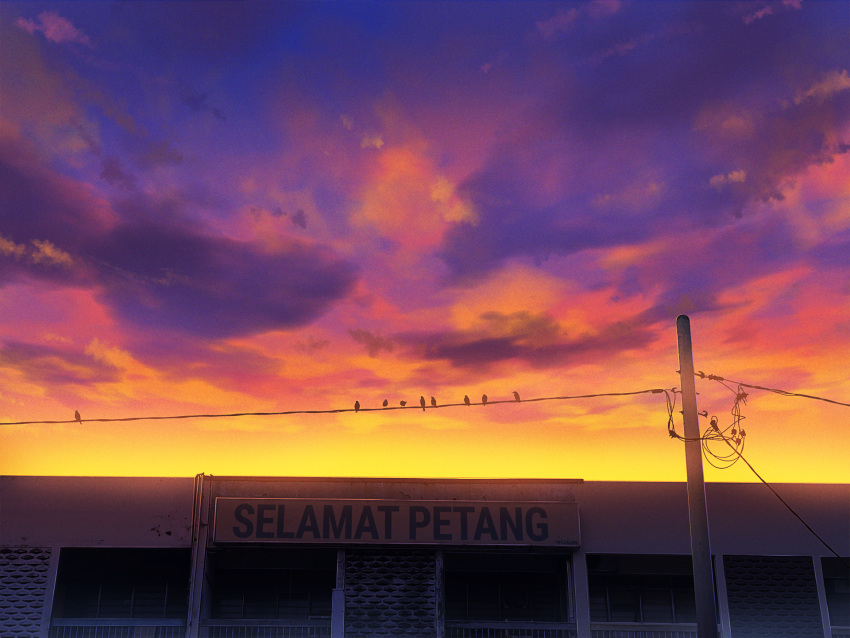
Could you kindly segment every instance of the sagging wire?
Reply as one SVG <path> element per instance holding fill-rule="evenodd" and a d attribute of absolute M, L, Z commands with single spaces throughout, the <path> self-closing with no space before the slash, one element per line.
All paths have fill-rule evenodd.
<path fill-rule="evenodd" d="M 703 456 L 710 465 L 718 469 L 727 469 L 736 463 L 740 457 L 739 452 L 743 451 L 746 438 L 746 433 L 741 424 L 744 417 L 741 413 L 740 404 L 746 404 L 747 394 L 739 387 L 737 392 L 731 389 L 736 395 L 735 402 L 731 410 L 733 417 L 732 423 L 721 430 L 717 416 L 711 416 L 709 423 L 700 437 L 686 437 L 679 434 L 675 429 L 674 417 L 676 402 L 676 395 L 682 393 L 675 388 L 670 391 L 665 391 L 667 402 L 668 421 L 667 425 L 669 437 L 684 441 L 700 441 Z M 713 444 L 723 443 L 732 448 L 732 453 L 718 452 Z M 704 418 L 708 418 L 708 412 L 704 411 L 697 414 Z"/>
<path fill-rule="evenodd" d="M 220 413 L 169 415 L 154 415 L 108 418 L 82 418 L 79 411 L 75 411 L 73 420 L 43 420 L 8 422 L 0 422 L 0 426 L 37 425 L 84 423 L 130 422 L 149 420 L 181 420 L 205 418 L 230 418 L 254 416 L 276 416 L 372 412 L 398 410 L 426 410 L 448 408 L 463 406 L 481 406 L 514 403 L 526 403 L 595 398 L 632 396 L 644 394 L 659 394 L 668 391 L 658 388 L 621 392 L 611 392 L 577 395 L 551 396 L 528 398 L 521 398 L 515 390 L 512 394 L 512 398 L 501 400 L 490 400 L 486 394 L 482 395 L 480 402 L 471 401 L 466 394 L 462 402 L 456 402 L 439 404 L 435 398 L 431 396 L 431 403 L 427 406 L 423 395 L 418 404 L 408 405 L 408 400 L 400 400 L 398 406 L 390 406 L 386 398 L 380 407 L 362 407 L 358 399 L 352 407 L 320 410 L 291 410 L 285 411 Z"/>
<path fill-rule="evenodd" d="M 712 416 L 709 424 L 702 436 L 695 439 L 682 436 L 675 431 L 674 418 L 676 399 L 675 395 L 682 393 L 674 387 L 669 394 L 666 390 L 668 418 L 668 433 L 670 437 L 685 441 L 700 440 L 704 457 L 714 468 L 728 469 L 740 459 L 753 473 L 774 495 L 791 514 L 800 521 L 815 538 L 835 556 L 850 568 L 850 563 L 843 557 L 807 523 L 757 471 L 743 455 L 746 433 L 741 424 L 744 417 L 741 413 L 741 404 L 746 405 L 748 394 L 744 391 L 743 387 L 754 387 L 758 389 L 768 389 L 741 383 L 734 389 L 724 382 L 728 380 L 712 375 L 705 375 L 700 372 L 695 375 L 717 381 L 735 394 L 735 399 L 731 412 L 734 421 L 721 431 L 716 416 Z M 710 447 L 710 443 L 724 443 L 729 449 L 729 453 L 718 453 Z M 705 411 L 697 413 L 706 419 L 709 414 Z M 775 391 L 781 395 L 784 391 Z"/>
<path fill-rule="evenodd" d="M 727 379 L 721 376 L 712 374 L 707 374 L 702 371 L 698 371 L 694 373 L 696 377 L 716 381 L 726 385 L 724 382 L 728 381 L 741 387 L 766 391 L 777 394 L 782 396 L 806 398 L 825 402 L 845 407 L 850 407 L 850 403 L 835 400 L 823 397 L 801 393 L 793 392 L 781 389 L 773 388 Z"/>
<path fill-rule="evenodd" d="M 733 419 L 731 424 L 721 431 L 716 415 L 711 417 L 710 422 L 703 435 L 701 444 L 704 456 L 710 465 L 718 469 L 727 469 L 733 466 L 741 457 L 746 440 L 746 433 L 741 424 L 744 417 L 741 413 L 741 404 L 746 405 L 747 393 L 743 391 L 742 387 L 738 386 L 737 391 L 727 387 L 736 395 L 731 412 Z M 720 442 L 732 449 L 727 453 L 724 446 L 723 452 L 717 452 L 717 447 L 711 445 Z"/>

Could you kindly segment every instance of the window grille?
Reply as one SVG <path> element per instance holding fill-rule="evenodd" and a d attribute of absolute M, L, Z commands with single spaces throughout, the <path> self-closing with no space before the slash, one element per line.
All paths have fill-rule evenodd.
<path fill-rule="evenodd" d="M 850 572 L 846 565 L 848 559 L 842 559 L 830 557 L 821 558 L 825 592 L 830 624 L 833 628 L 833 638 L 839 636 L 850 637 Z"/>
<path fill-rule="evenodd" d="M 696 622 L 695 600 L 690 556 L 588 555 L 588 575 L 591 622 L 676 624 Z M 635 636 L 643 638 L 642 630 L 635 628 Z M 618 638 L 619 634 L 604 635 L 599 638 Z M 624 634 L 624 638 L 632 638 Z"/>
<path fill-rule="evenodd" d="M 506 627 L 502 625 L 495 625 L 491 626 L 446 626 L 445 638 L 576 638 L 576 629 L 528 627 Z"/>
<path fill-rule="evenodd" d="M 222 619 L 292 619 L 331 618 L 331 599 L 336 577 L 335 571 L 330 570 L 256 569 L 230 569 L 216 571 L 212 602 L 212 617 Z"/>
<path fill-rule="evenodd" d="M 330 638 L 331 634 L 330 625 L 326 626 L 218 626 L 206 627 L 202 634 L 209 638 Z"/>
<path fill-rule="evenodd" d="M 190 557 L 188 550 L 176 549 L 85 549 L 74 548 L 61 550 L 53 612 L 54 624 L 66 626 L 57 630 L 57 636 L 68 633 L 67 624 L 59 619 L 176 619 L 185 620 L 188 609 L 188 600 Z M 96 638 L 117 638 L 122 635 L 118 626 L 113 622 L 108 634 L 98 634 Z M 84 629 L 78 638 L 85 638 L 96 633 L 89 623 L 76 623 Z M 163 638 L 172 629 L 163 629 Z M 137 623 L 125 622 L 126 627 Z M 165 627 L 171 623 L 160 623 Z"/>

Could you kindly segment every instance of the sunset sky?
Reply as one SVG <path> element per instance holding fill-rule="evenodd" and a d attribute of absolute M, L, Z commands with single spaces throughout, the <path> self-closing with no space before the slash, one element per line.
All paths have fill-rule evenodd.
<path fill-rule="evenodd" d="M 0 2 L 0 423 L 0 474 L 535 477 L 599 480 L 685 480 L 683 443 L 669 439 L 664 394 L 420 409 L 419 396 L 439 404 L 507 400 L 635 391 L 679 387 L 676 315 L 690 316 L 696 369 L 730 379 L 850 403 L 850 10 L 846 2 L 795 0 L 728 2 L 259 2 Z M 746 458 L 769 481 L 850 482 L 850 407 L 750 389 L 745 406 Z M 379 408 L 384 399 L 400 410 L 97 423 L 88 419 L 201 414 Z M 729 424 L 735 393 L 717 382 L 697 379 L 699 409 Z M 741 462 L 730 470 L 705 469 L 709 481 L 756 481 Z M 83 423 L 8 425 L 19 421 L 73 421 L 77 409 Z"/>

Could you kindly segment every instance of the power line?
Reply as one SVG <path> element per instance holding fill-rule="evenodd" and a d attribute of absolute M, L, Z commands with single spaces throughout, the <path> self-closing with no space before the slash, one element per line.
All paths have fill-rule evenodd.
<path fill-rule="evenodd" d="M 850 569 L 850 564 L 819 535 L 815 531 L 781 496 L 755 469 L 743 456 L 739 450 L 732 448 L 734 453 L 744 462 L 755 475 L 779 500 L 806 528 L 816 538 L 833 554 L 838 558 Z"/>
<path fill-rule="evenodd" d="M 464 406 L 481 406 L 488 405 L 526 403 L 548 401 L 611 397 L 631 396 L 643 394 L 661 394 L 667 390 L 655 388 L 628 392 L 612 392 L 577 395 L 553 396 L 523 399 L 485 400 L 478 402 L 465 402 L 426 406 L 414 405 L 385 406 L 372 408 L 359 406 L 359 401 L 357 407 L 320 410 L 295 410 L 283 411 L 219 413 L 172 415 L 161 416 L 151 415 L 111 418 L 76 419 L 64 420 L 43 420 L 8 422 L 1 422 L 0 426 L 26 425 L 66 424 L 88 422 L 106 423 L 111 422 L 127 422 L 149 420 L 180 420 L 206 418 L 231 418 L 253 416 L 277 416 L 319 414 L 334 414 L 352 412 L 378 412 L 396 410 L 412 410 L 437 409 Z"/>
<path fill-rule="evenodd" d="M 806 394 L 794 392 L 736 381 L 719 376 L 698 371 L 694 373 L 698 378 L 713 380 L 722 383 L 725 381 L 736 384 L 740 386 L 755 389 L 771 392 L 783 396 L 793 396 L 821 401 L 850 408 L 850 403 L 842 402 L 827 398 Z"/>
<path fill-rule="evenodd" d="M 817 533 L 783 498 L 755 469 L 752 465 L 743 455 L 744 445 L 746 434 L 740 424 L 743 417 L 740 412 L 740 403 L 746 404 L 747 394 L 740 390 L 742 386 L 766 389 L 761 387 L 739 383 L 737 392 L 724 383 L 725 379 L 715 377 L 711 380 L 717 380 L 736 395 L 735 402 L 732 411 L 734 419 L 732 424 L 721 431 L 718 425 L 716 416 L 711 418 L 711 423 L 702 435 L 696 439 L 701 442 L 704 455 L 707 461 L 714 467 L 718 469 L 728 469 L 739 459 L 744 462 L 753 473 L 806 528 L 826 548 L 850 568 L 850 564 Z M 672 400 L 667 392 L 668 432 L 670 437 L 683 441 L 695 440 L 681 436 L 675 431 L 673 423 L 676 392 L 674 388 Z M 732 451 L 726 455 L 720 455 L 710 450 L 708 444 L 712 442 L 718 442 L 723 441 Z M 705 379 L 715 375 L 704 375 L 699 372 L 695 375 Z M 707 413 L 700 413 L 700 416 L 707 416 Z M 726 434 L 731 429 L 731 437 Z M 720 462 L 712 461 L 712 457 Z"/>

